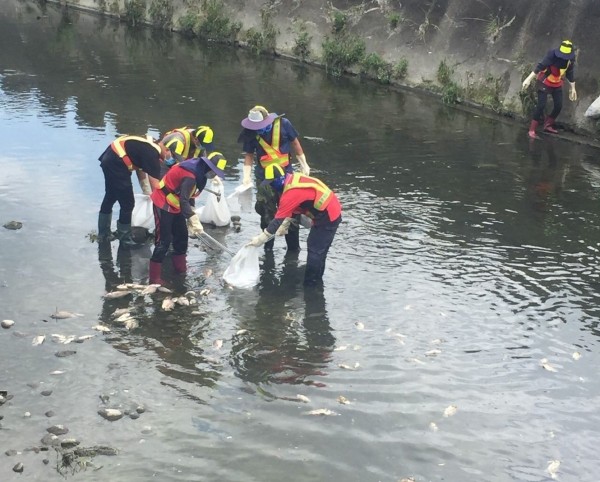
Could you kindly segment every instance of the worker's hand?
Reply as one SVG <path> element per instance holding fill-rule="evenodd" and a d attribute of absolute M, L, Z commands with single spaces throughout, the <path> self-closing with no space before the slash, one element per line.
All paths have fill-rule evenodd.
<path fill-rule="evenodd" d="M 215 176 L 212 180 L 212 186 L 220 189 L 223 185 L 223 184 L 219 176 Z"/>
<path fill-rule="evenodd" d="M 275 234 L 278 236 L 282 236 L 288 234 L 288 230 L 292 220 L 292 218 L 285 218 L 281 225 L 280 226 L 277 230 Z"/>
<path fill-rule="evenodd" d="M 575 86 L 575 83 L 571 83 L 570 86 L 569 99 L 574 102 L 575 101 L 577 100 L 577 94 Z"/>
<path fill-rule="evenodd" d="M 244 163 L 243 168 L 243 175 L 242 184 L 245 185 L 250 185 L 252 181 L 251 180 L 251 176 L 252 166 L 250 165 L 245 165 Z"/>
<path fill-rule="evenodd" d="M 307 163 L 305 154 L 295 156 L 300 164 L 302 174 L 306 176 L 310 176 L 310 168 L 308 164 Z"/>
<path fill-rule="evenodd" d="M 250 242 L 246 245 L 248 246 L 259 247 L 266 243 L 266 242 L 270 240 L 271 236 L 265 229 L 263 232 L 262 232 L 258 235 L 252 238 Z"/>
<path fill-rule="evenodd" d="M 198 238 L 204 231 L 203 227 L 199 219 L 197 214 L 196 214 L 187 219 L 188 232 L 190 236 Z"/>
<path fill-rule="evenodd" d="M 536 76 L 537 75 L 533 72 L 531 72 L 527 78 L 525 78 L 522 84 L 522 89 L 525 90 L 528 88 L 531 82 Z"/>
<path fill-rule="evenodd" d="M 139 179 L 140 186 L 143 194 L 146 195 L 151 195 L 152 193 L 152 189 L 148 175 L 144 175 L 144 177 Z"/>

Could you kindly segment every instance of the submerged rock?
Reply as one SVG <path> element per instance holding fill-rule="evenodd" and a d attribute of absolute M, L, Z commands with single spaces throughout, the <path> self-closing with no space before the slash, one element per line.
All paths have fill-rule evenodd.
<path fill-rule="evenodd" d="M 115 421 L 120 419 L 123 417 L 123 413 L 119 410 L 115 409 L 111 409 L 105 408 L 107 409 L 100 409 L 97 413 L 101 416 L 107 420 L 111 421 Z"/>
<path fill-rule="evenodd" d="M 69 432 L 69 429 L 62 425 L 53 425 L 47 429 L 48 432 L 55 435 L 63 435 Z"/>
<path fill-rule="evenodd" d="M 3 327 L 1 328 L 7 329 L 11 328 L 15 323 L 13 320 L 2 320 L 0 323 L 0 325 Z"/>
<path fill-rule="evenodd" d="M 24 469 L 24 467 L 23 463 L 19 462 L 13 467 L 13 471 L 18 473 L 22 473 Z"/>
<path fill-rule="evenodd" d="M 3 227 L 9 230 L 18 230 L 22 228 L 23 224 L 22 222 L 16 221 L 9 221 L 3 225 Z"/>

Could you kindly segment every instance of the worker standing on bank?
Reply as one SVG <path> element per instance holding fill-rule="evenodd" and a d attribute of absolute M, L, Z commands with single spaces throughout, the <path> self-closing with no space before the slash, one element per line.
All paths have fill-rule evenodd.
<path fill-rule="evenodd" d="M 220 152 L 213 152 L 207 156 L 186 160 L 173 166 L 161 180 L 151 196 L 154 211 L 155 223 L 155 247 L 150 261 L 149 276 L 149 282 L 153 284 L 163 284 L 161 276 L 162 263 L 172 243 L 173 248 L 172 261 L 175 272 L 184 273 L 187 268 L 186 256 L 188 245 L 188 228 L 190 236 L 199 237 L 204 231 L 202 224 L 193 209 L 193 199 L 199 195 L 205 187 L 208 179 L 213 179 L 217 176 L 223 178 L 226 161 Z"/>
<path fill-rule="evenodd" d="M 322 281 L 328 252 L 342 218 L 342 207 L 335 193 L 317 178 L 311 177 L 298 173 L 286 173 L 280 166 L 273 166 L 272 173 L 268 173 L 263 183 L 270 185 L 280 196 L 278 209 L 273 219 L 261 234 L 253 238 L 248 244 L 257 247 L 263 245 L 275 235 L 285 235 L 291 224 L 292 218 L 297 215 L 304 214 L 313 220 L 307 240 L 307 259 L 304 280 L 305 285 L 316 285 Z"/>
<path fill-rule="evenodd" d="M 533 139 L 539 138 L 536 132 L 538 126 L 543 120 L 543 131 L 555 134 L 559 131 L 554 128 L 555 121 L 562 109 L 563 101 L 563 85 L 565 76 L 570 86 L 569 97 L 570 101 L 577 101 L 577 94 L 575 86 L 575 54 L 573 45 L 570 40 L 564 40 L 557 49 L 550 50 L 542 60 L 522 83 L 523 90 L 527 89 L 533 79 L 537 78 L 537 103 L 529 129 L 528 136 Z M 553 103 L 553 109 L 550 115 L 544 119 L 544 114 L 548 95 L 552 95 Z"/>
<path fill-rule="evenodd" d="M 112 210 L 115 203 L 119 202 L 120 210 L 119 218 L 117 222 L 117 235 L 121 246 L 128 247 L 136 246 L 131 235 L 131 220 L 135 202 L 131 177 L 134 170 L 144 194 L 151 195 L 152 185 L 157 185 L 160 178 L 161 162 L 169 157 L 165 146 L 150 136 L 141 136 L 123 135 L 113 141 L 99 158 L 105 181 L 105 195 L 101 205 L 98 221 L 98 241 L 106 241 L 111 239 Z"/>
<path fill-rule="evenodd" d="M 292 149 L 304 175 L 309 176 L 310 168 L 308 164 L 296 131 L 291 122 L 281 114 L 269 113 L 265 107 L 257 105 L 250 110 L 247 117 L 240 121 L 243 129 L 237 141 L 243 144 L 244 163 L 243 168 L 243 184 L 248 186 L 251 182 L 251 174 L 255 156 L 258 161 L 254 171 L 257 188 L 257 200 L 254 208 L 261 218 L 260 224 L 262 229 L 266 228 L 274 217 L 279 201 L 279 193 L 273 190 L 270 185 L 262 183 L 267 172 L 273 179 L 273 170 L 276 165 L 286 173 L 293 173 L 290 155 Z M 286 235 L 286 242 L 288 251 L 292 252 L 300 250 L 298 225 L 290 226 L 289 231 Z M 271 240 L 265 244 L 267 249 L 272 249 L 274 242 Z"/>

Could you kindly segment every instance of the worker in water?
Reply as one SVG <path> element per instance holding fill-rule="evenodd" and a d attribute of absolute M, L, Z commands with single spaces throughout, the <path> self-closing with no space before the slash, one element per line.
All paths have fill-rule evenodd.
<path fill-rule="evenodd" d="M 155 223 L 155 247 L 150 261 L 149 280 L 151 284 L 163 284 L 161 277 L 162 263 L 171 245 L 173 246 L 172 262 L 176 273 L 185 273 L 187 266 L 186 257 L 188 245 L 188 234 L 194 237 L 199 237 L 204 231 L 203 226 L 193 208 L 195 199 L 205 187 L 208 179 L 212 179 L 216 176 L 223 177 L 225 167 L 227 162 L 220 152 L 212 152 L 208 156 L 186 160 L 173 166 L 161 180 L 151 196 L 154 211 Z"/>
<path fill-rule="evenodd" d="M 307 259 L 304 280 L 304 285 L 315 285 L 322 281 L 328 252 L 342 218 L 342 207 L 335 193 L 317 178 L 306 176 L 300 173 L 287 173 L 278 165 L 268 167 L 265 171 L 264 185 L 268 184 L 275 191 L 280 194 L 279 205 L 273 219 L 260 235 L 253 237 L 248 244 L 257 247 L 263 245 L 276 235 L 285 235 L 292 223 L 292 217 L 303 214 L 312 220 L 307 242 Z"/>
<path fill-rule="evenodd" d="M 298 138 L 298 134 L 291 122 L 281 114 L 269 113 L 265 107 L 257 105 L 250 109 L 248 116 L 241 121 L 243 129 L 237 141 L 242 143 L 244 159 L 243 172 L 243 184 L 248 186 L 251 182 L 251 174 L 255 156 L 259 160 L 254 171 L 257 188 L 255 210 L 261 217 L 261 228 L 266 228 L 275 215 L 279 200 L 279 193 L 275 192 L 269 184 L 265 185 L 261 182 L 265 179 L 265 169 L 276 165 L 288 173 L 293 173 L 293 168 L 290 157 L 291 150 L 293 150 L 302 172 L 307 177 L 310 173 L 310 168 L 308 164 L 302 147 Z M 300 250 L 298 226 L 293 224 L 286 235 L 287 250 L 292 252 Z M 273 249 L 273 240 L 266 243 L 266 249 Z"/>
<path fill-rule="evenodd" d="M 539 138 L 536 132 L 538 126 L 543 120 L 543 131 L 556 134 L 555 121 L 562 109 L 563 101 L 563 88 L 564 78 L 568 79 L 570 87 L 569 98 L 572 102 L 577 100 L 577 94 L 575 86 L 575 54 L 573 45 L 570 40 L 563 40 L 558 48 L 549 50 L 546 55 L 522 83 L 522 88 L 526 90 L 534 78 L 536 78 L 537 102 L 530 125 L 528 134 L 531 139 Z M 548 95 L 552 96 L 553 102 L 553 108 L 549 116 L 544 119 L 545 109 Z"/>
<path fill-rule="evenodd" d="M 165 146 L 150 136 L 143 136 L 123 135 L 113 141 L 99 158 L 105 181 L 105 195 L 101 205 L 98 221 L 98 241 L 105 241 L 110 240 L 112 235 L 111 231 L 112 211 L 114 205 L 117 201 L 121 209 L 117 223 L 117 235 L 121 246 L 127 247 L 137 246 L 131 235 L 131 220 L 135 202 L 131 178 L 132 172 L 136 172 L 143 193 L 150 195 L 152 188 L 152 184 L 157 185 L 160 178 L 161 162 L 170 156 Z"/>

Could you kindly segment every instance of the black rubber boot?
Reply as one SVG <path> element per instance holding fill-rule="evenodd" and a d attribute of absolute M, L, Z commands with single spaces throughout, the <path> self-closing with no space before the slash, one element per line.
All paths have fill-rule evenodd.
<path fill-rule="evenodd" d="M 119 240 L 122 247 L 126 247 L 135 248 L 143 245 L 135 242 L 132 237 L 131 226 L 130 224 L 123 224 L 117 221 L 117 235 Z"/>
<path fill-rule="evenodd" d="M 113 238 L 111 230 L 112 213 L 107 214 L 100 212 L 98 218 L 98 242 L 107 241 L 111 241 Z"/>

